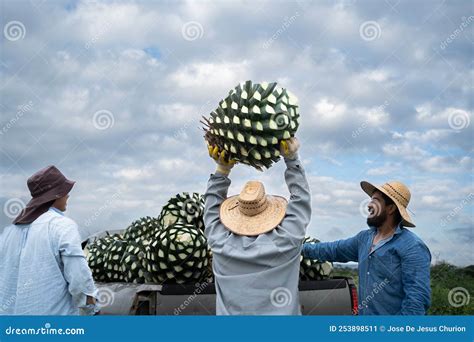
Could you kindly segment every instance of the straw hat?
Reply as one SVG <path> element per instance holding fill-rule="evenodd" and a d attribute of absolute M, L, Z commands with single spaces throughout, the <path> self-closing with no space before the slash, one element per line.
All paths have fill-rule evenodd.
<path fill-rule="evenodd" d="M 398 181 L 394 181 L 386 183 L 380 186 L 375 186 L 363 180 L 360 184 L 363 191 L 367 193 L 371 197 L 376 189 L 377 190 L 383 193 L 393 200 L 394 203 L 397 207 L 401 215 L 402 219 L 402 225 L 408 227 L 416 227 L 407 211 L 407 207 L 409 202 L 411 198 L 411 194 L 407 186 L 402 183 Z"/>
<path fill-rule="evenodd" d="M 245 185 L 239 195 L 227 198 L 221 205 L 220 210 L 220 218 L 223 225 L 235 234 L 249 236 L 254 236 L 266 233 L 270 231 L 280 224 L 284 217 L 286 212 L 287 202 L 284 197 L 266 195 L 264 187 L 262 183 L 257 181 L 248 181 Z"/>

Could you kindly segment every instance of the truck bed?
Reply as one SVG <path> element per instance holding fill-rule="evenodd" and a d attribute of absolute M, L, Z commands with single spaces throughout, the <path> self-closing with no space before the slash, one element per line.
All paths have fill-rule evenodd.
<path fill-rule="evenodd" d="M 191 285 L 176 285 L 166 284 L 162 285 L 150 284 L 115 283 L 96 283 L 99 290 L 99 296 L 102 307 L 101 313 L 108 315 L 216 315 L 216 298 L 215 287 L 213 283 L 203 283 L 195 286 Z M 335 277 L 326 280 L 310 281 L 301 281 L 299 285 L 300 297 L 303 315 L 351 315 L 357 313 L 357 297 L 353 280 L 345 277 Z"/>

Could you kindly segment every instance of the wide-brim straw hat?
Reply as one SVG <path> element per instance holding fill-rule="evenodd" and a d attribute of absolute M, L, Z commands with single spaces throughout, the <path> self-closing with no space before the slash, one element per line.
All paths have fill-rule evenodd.
<path fill-rule="evenodd" d="M 360 184 L 363 191 L 371 197 L 376 190 L 380 191 L 389 197 L 394 203 L 397 207 L 399 211 L 402 218 L 401 222 L 403 226 L 410 227 L 416 227 L 412 220 L 407 210 L 408 205 L 411 198 L 411 194 L 407 186 L 402 183 L 398 181 L 391 181 L 379 186 L 375 186 L 367 181 L 362 181 Z"/>
<path fill-rule="evenodd" d="M 278 226 L 285 216 L 287 204 L 287 200 L 283 197 L 279 196 L 266 195 L 264 187 L 262 183 L 257 181 L 248 181 L 245 185 L 239 195 L 229 197 L 220 205 L 220 218 L 223 225 L 232 232 L 239 235 L 250 236 L 255 236 L 269 232 Z"/>

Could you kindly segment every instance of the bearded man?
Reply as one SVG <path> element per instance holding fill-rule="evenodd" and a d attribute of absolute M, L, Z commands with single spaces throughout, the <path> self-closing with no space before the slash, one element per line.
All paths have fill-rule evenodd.
<path fill-rule="evenodd" d="M 368 205 L 369 213 L 367 220 L 368 229 L 360 232 L 353 237 L 339 241 L 311 244 L 304 244 L 303 253 L 306 257 L 323 261 L 338 262 L 358 261 L 359 289 L 359 315 L 425 315 L 430 305 L 430 271 L 431 255 L 428 248 L 421 239 L 410 230 L 404 227 L 415 227 L 407 211 L 407 207 L 411 197 L 409 189 L 402 183 L 397 181 L 389 182 L 380 186 L 375 186 L 363 180 L 360 187 L 372 198 Z"/>

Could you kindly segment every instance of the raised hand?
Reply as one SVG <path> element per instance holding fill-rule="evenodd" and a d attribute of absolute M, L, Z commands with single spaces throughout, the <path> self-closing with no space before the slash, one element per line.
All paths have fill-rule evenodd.
<path fill-rule="evenodd" d="M 230 159 L 225 150 L 221 151 L 220 152 L 218 146 L 208 145 L 208 149 L 210 157 L 216 162 L 217 166 L 217 167 L 216 171 L 220 173 L 225 175 L 229 175 L 230 172 L 233 167 L 236 163 L 236 161 L 232 159 Z"/>
<path fill-rule="evenodd" d="M 283 157 L 291 160 L 296 159 L 298 155 L 298 151 L 300 147 L 300 143 L 296 137 L 292 137 L 292 138 L 286 140 L 282 140 L 280 144 L 280 152 Z"/>

